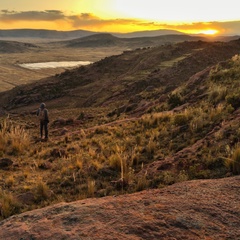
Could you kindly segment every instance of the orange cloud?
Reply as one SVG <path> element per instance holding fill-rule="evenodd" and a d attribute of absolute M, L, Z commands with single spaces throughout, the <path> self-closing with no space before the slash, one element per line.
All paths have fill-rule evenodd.
<path fill-rule="evenodd" d="M 100 18 L 91 13 L 72 14 L 70 15 L 62 11 L 56 10 L 34 11 L 24 11 L 16 12 L 18 11 L 0 10 L 0 28 L 21 28 L 24 24 L 24 28 L 32 28 L 32 27 L 61 30 L 67 30 L 80 29 L 93 31 L 97 31 L 114 32 L 128 32 L 148 30 L 168 29 L 181 31 L 188 33 L 199 33 L 205 31 L 217 31 L 221 34 L 230 35 L 240 35 L 240 21 L 218 22 L 207 22 L 185 23 L 179 23 L 147 21 L 138 19 L 126 19 L 128 18 L 108 19 Z"/>
<path fill-rule="evenodd" d="M 63 12 L 56 10 L 37 11 L 32 11 L 18 12 L 14 11 L 2 10 L 0 13 L 0 20 L 3 22 L 7 22 L 26 21 L 52 21 L 61 19 L 65 18 Z"/>

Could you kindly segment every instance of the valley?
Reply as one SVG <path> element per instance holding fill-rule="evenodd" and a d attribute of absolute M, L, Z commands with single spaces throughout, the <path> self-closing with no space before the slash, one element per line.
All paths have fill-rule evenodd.
<path fill-rule="evenodd" d="M 44 43 L 37 43 L 38 48 L 26 52 L 14 53 L 8 53 L 0 54 L 0 69 L 1 73 L 0 80 L 0 91 L 3 91 L 11 89 L 15 86 L 28 83 L 33 82 L 42 78 L 51 76 L 60 73 L 67 68 L 49 68 L 42 70 L 31 69 L 31 70 L 20 67 L 19 64 L 30 63 L 34 63 L 50 61 L 87 61 L 94 62 L 106 57 L 116 54 L 119 54 L 125 49 L 116 47 L 117 48 L 104 48 L 76 49 L 73 51 L 72 49 L 61 47 L 57 47 L 46 42 Z"/>

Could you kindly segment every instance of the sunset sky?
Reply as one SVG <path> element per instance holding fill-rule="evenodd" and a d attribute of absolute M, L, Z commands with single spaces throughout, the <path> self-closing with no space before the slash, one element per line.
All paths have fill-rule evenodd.
<path fill-rule="evenodd" d="M 80 29 L 101 32 L 129 32 L 149 30 L 168 29 L 176 30 L 188 33 L 202 33 L 211 34 L 215 33 L 227 35 L 240 35 L 240 23 L 239 0 L 229 0 L 227 1 L 215 0 L 121 0 L 27 0 L 1 0 L 0 5 L 0 29 L 32 28 L 37 29 L 71 30 Z"/>

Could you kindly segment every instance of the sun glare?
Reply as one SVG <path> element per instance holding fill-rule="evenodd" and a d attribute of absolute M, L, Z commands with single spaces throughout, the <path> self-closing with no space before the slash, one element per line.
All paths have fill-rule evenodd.
<path fill-rule="evenodd" d="M 218 31 L 213 29 L 210 29 L 206 30 L 200 32 L 207 35 L 213 35 L 218 33 Z"/>

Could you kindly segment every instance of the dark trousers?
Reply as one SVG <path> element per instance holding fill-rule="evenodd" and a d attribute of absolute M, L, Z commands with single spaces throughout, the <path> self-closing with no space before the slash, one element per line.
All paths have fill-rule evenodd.
<path fill-rule="evenodd" d="M 43 135 L 43 129 L 45 133 L 45 138 L 48 138 L 48 122 L 46 121 L 40 121 L 40 134 L 42 139 Z"/>

